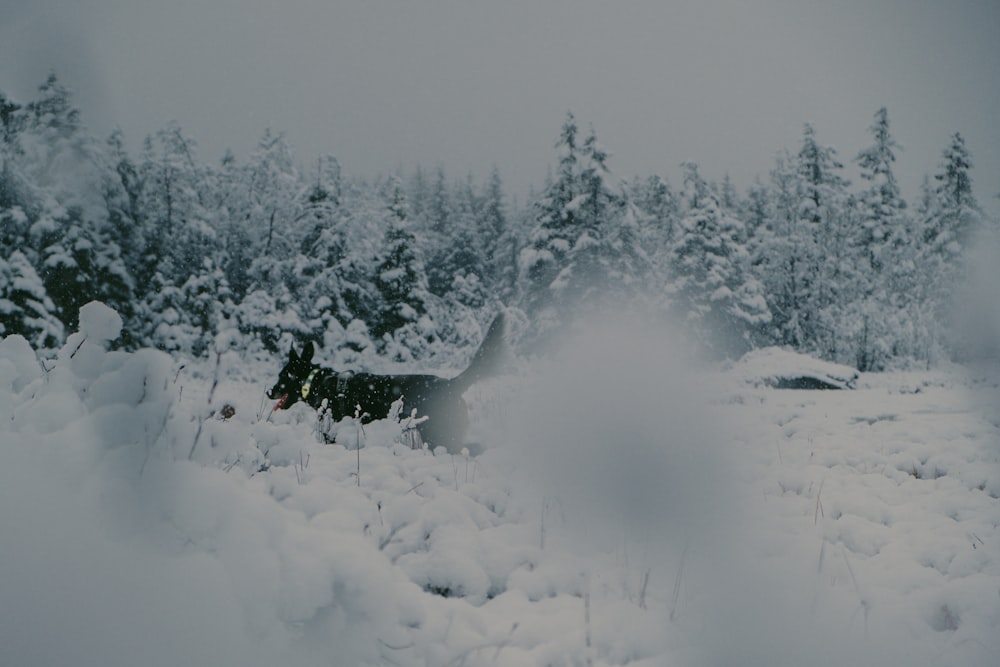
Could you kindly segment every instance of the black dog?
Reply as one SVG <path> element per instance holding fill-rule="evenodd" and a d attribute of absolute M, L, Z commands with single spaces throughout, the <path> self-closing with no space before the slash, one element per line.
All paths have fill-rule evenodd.
<path fill-rule="evenodd" d="M 414 407 L 420 415 L 430 417 L 420 428 L 424 439 L 432 446 L 443 446 L 453 453 L 459 452 L 464 445 L 463 439 L 469 422 L 467 407 L 462 395 L 471 385 L 493 372 L 502 354 L 504 319 L 502 314 L 496 317 L 467 369 L 454 378 L 449 379 L 427 374 L 383 375 L 368 373 L 337 372 L 312 363 L 314 348 L 312 342 L 305 343 L 301 356 L 296 354 L 294 347 L 290 350 L 288 362 L 280 372 L 278 381 L 267 393 L 269 398 L 279 400 L 275 409 L 286 409 L 300 400 L 317 409 L 326 401 L 334 421 L 355 415 L 356 405 L 373 420 L 387 418 L 393 402 L 403 396 L 403 416 L 407 416 Z"/>

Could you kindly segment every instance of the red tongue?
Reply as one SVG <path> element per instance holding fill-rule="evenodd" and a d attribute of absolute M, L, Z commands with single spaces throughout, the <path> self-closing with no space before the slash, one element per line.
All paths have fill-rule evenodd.
<path fill-rule="evenodd" d="M 283 394 L 278 400 L 273 408 L 272 412 L 282 408 L 287 400 L 288 394 Z"/>

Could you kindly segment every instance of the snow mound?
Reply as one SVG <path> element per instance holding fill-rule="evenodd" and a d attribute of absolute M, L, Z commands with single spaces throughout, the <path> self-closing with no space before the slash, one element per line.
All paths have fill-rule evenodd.
<path fill-rule="evenodd" d="M 21 391 L 32 382 L 42 377 L 43 372 L 36 356 L 27 339 L 19 335 L 12 335 L 0 340 L 0 388 L 6 388 L 16 393 Z"/>
<path fill-rule="evenodd" d="M 122 320 L 118 313 L 100 301 L 91 301 L 80 308 L 79 315 L 79 331 L 89 340 L 95 342 L 99 341 L 104 342 L 114 340 L 120 334 L 122 327 Z"/>
<path fill-rule="evenodd" d="M 858 371 L 848 366 L 824 361 L 799 353 L 777 347 L 769 347 L 749 352 L 729 369 L 729 374 L 735 379 L 745 384 L 785 389 L 853 389 L 859 377 Z"/>

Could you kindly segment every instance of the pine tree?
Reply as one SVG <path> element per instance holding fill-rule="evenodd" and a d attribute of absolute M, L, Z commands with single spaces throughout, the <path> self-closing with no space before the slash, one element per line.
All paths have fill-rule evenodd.
<path fill-rule="evenodd" d="M 56 307 L 56 313 L 69 331 L 77 329 L 79 309 L 89 301 L 98 300 L 117 310 L 125 312 L 130 308 L 133 283 L 122 259 L 118 244 L 90 221 L 82 219 L 82 210 L 74 207 L 53 221 L 54 225 L 46 234 L 39 236 L 41 246 L 40 257 L 46 291 Z"/>
<path fill-rule="evenodd" d="M 120 245 L 123 259 L 130 275 L 134 276 L 139 274 L 145 240 L 142 235 L 144 219 L 144 213 L 140 206 L 142 184 L 140 180 L 137 167 L 126 151 L 124 135 L 120 129 L 116 129 L 109 137 L 106 143 L 106 154 L 109 167 L 104 175 L 103 188 L 109 223 Z"/>
<path fill-rule="evenodd" d="M 894 149 L 899 147 L 890 132 L 887 109 L 883 107 L 876 112 L 874 124 L 869 128 L 874 142 L 870 147 L 860 152 L 856 158 L 863 179 L 869 183 L 869 187 L 861 195 L 863 233 L 860 243 L 869 261 L 870 267 L 876 276 L 881 273 L 887 262 L 892 263 L 892 246 L 906 244 L 909 240 L 906 236 L 908 225 L 903 217 L 906 204 L 902 197 L 892 169 L 895 158 Z"/>
<path fill-rule="evenodd" d="M 247 206 L 243 214 L 246 232 L 254 249 L 255 261 L 251 264 L 248 289 L 267 288 L 282 276 L 280 266 L 294 257 L 298 240 L 293 222 L 299 215 L 297 204 L 302 186 L 301 178 L 284 135 L 267 129 L 259 141 L 247 164 L 242 186 Z"/>
<path fill-rule="evenodd" d="M 457 184 L 450 192 L 447 186 L 443 169 L 438 167 L 426 211 L 427 222 L 419 230 L 421 250 L 425 257 L 429 258 L 426 265 L 428 284 L 431 293 L 446 300 L 457 298 L 466 301 L 482 301 L 484 264 L 481 252 L 482 248 L 476 231 L 479 203 L 470 177 L 466 182 Z"/>
<path fill-rule="evenodd" d="M 142 205 L 146 213 L 145 225 L 147 275 L 157 271 L 173 285 L 183 284 L 190 275 L 199 271 L 204 259 L 210 256 L 217 242 L 217 232 L 213 225 L 215 212 L 210 205 L 212 198 L 210 193 L 216 182 L 215 173 L 197 161 L 195 141 L 186 137 L 176 122 L 171 124 L 146 139 L 139 169 L 143 184 Z"/>
<path fill-rule="evenodd" d="M 578 174 L 580 157 L 577 142 L 578 129 L 573 114 L 568 113 L 556 145 L 559 163 L 556 177 L 548 183 L 542 196 L 536 204 L 536 225 L 531 234 L 528 247 L 522 250 L 519 259 L 519 267 L 524 287 L 524 300 L 529 314 L 536 318 L 536 322 L 543 330 L 557 325 L 559 316 L 552 308 L 557 305 L 556 298 L 560 289 L 560 281 L 565 275 L 570 255 L 579 235 L 576 204 L 581 188 Z"/>
<path fill-rule="evenodd" d="M 939 171 L 934 177 L 938 184 L 934 191 L 934 197 L 931 210 L 925 223 L 924 238 L 931 247 L 931 251 L 951 262 L 956 262 L 971 240 L 971 236 L 981 217 L 979 206 L 973 194 L 971 173 L 972 165 L 970 154 L 960 133 L 955 133 L 949 146 L 945 149 Z"/>
<path fill-rule="evenodd" d="M 680 222 L 671 269 L 671 280 L 668 290 L 671 308 L 691 330 L 713 352 L 724 357 L 738 355 L 752 348 L 762 329 L 771 319 L 761 286 L 749 271 L 749 257 L 745 248 L 745 232 L 742 222 L 727 213 L 699 173 L 696 165 L 688 162 L 685 166 L 685 213 Z"/>
<path fill-rule="evenodd" d="M 621 249 L 614 246 L 622 240 L 611 232 L 620 221 L 614 219 L 624 213 L 622 203 L 609 184 L 610 172 L 607 166 L 608 155 L 592 129 L 582 145 L 578 145 L 575 118 L 569 113 L 558 142 L 559 166 L 556 179 L 550 182 L 536 207 L 536 225 L 531 235 L 529 247 L 522 251 L 520 265 L 526 289 L 526 299 L 530 314 L 544 313 L 542 329 L 566 323 L 570 312 L 577 306 L 607 293 L 609 275 Z"/>
<path fill-rule="evenodd" d="M 414 323 L 427 314 L 429 297 L 423 263 L 417 249 L 416 238 L 410 230 L 405 194 L 397 178 L 390 183 L 388 209 L 390 213 L 382 253 L 376 269 L 374 284 L 380 298 L 368 330 L 377 341 L 392 335 L 405 326 Z"/>
<path fill-rule="evenodd" d="M 659 175 L 654 175 L 634 184 L 631 189 L 632 199 L 638 207 L 648 215 L 652 227 L 649 233 L 651 243 L 657 249 L 669 247 L 674 239 L 674 231 L 677 223 L 679 207 L 677 200 L 670 188 L 669 183 Z"/>
<path fill-rule="evenodd" d="M 218 227 L 220 236 L 220 245 L 217 262 L 224 272 L 234 299 L 238 302 L 247 295 L 252 285 L 250 268 L 257 251 L 257 245 L 252 237 L 248 221 L 250 216 L 244 181 L 245 169 L 237 164 L 235 157 L 228 151 L 221 163 L 218 175 L 218 189 L 217 194 L 219 213 Z"/>
<path fill-rule="evenodd" d="M 296 206 L 302 211 L 296 223 L 310 230 L 300 244 L 298 258 L 295 262 L 295 283 L 303 285 L 299 290 L 302 311 L 315 336 L 326 343 L 342 336 L 342 330 L 354 317 L 344 300 L 343 274 L 348 250 L 347 232 L 341 209 L 342 192 L 339 163 L 329 156 L 320 160 L 315 181 L 305 192 L 305 201 Z"/>
<path fill-rule="evenodd" d="M 843 165 L 837 158 L 835 149 L 818 143 L 814 127 L 807 123 L 804 127 L 802 146 L 797 156 L 797 171 L 802 188 L 798 212 L 800 219 L 819 225 L 828 225 L 832 223 L 831 219 L 842 206 L 845 192 L 849 182 L 840 175 Z"/>
<path fill-rule="evenodd" d="M 940 330 L 944 346 L 951 349 L 953 355 L 960 357 L 971 344 L 954 325 L 956 318 L 968 316 L 957 311 L 955 295 L 967 283 L 969 268 L 966 260 L 977 232 L 982 229 L 983 215 L 973 192 L 972 167 L 971 157 L 961 134 L 955 132 L 948 147 L 944 150 L 938 172 L 933 176 L 937 186 L 925 185 L 925 197 L 921 207 L 924 244 L 918 267 L 928 298 L 934 309 L 934 318 Z"/>
<path fill-rule="evenodd" d="M 0 255 L 0 338 L 16 334 L 23 336 L 37 349 L 57 346 L 62 342 L 64 334 L 63 325 L 54 314 L 55 306 L 47 296 L 43 282 L 22 252 L 15 250 L 5 260 L 6 254 Z"/>
<path fill-rule="evenodd" d="M 757 178 L 752 186 L 748 189 L 742 214 L 747 229 L 748 247 L 754 266 L 758 265 L 762 259 L 760 249 L 773 236 L 775 212 L 770 192 Z"/>
<path fill-rule="evenodd" d="M 870 129 L 874 143 L 855 157 L 868 187 L 860 193 L 854 210 L 845 210 L 843 216 L 855 215 L 857 222 L 846 226 L 860 230 L 849 241 L 841 243 L 843 249 L 838 254 L 851 253 L 853 262 L 840 261 L 840 271 L 832 276 L 840 289 L 828 310 L 828 318 L 838 334 L 827 356 L 853 364 L 861 371 L 881 370 L 903 349 L 912 349 L 911 332 L 921 328 L 921 324 L 913 319 L 921 310 L 914 307 L 921 298 L 915 262 L 918 241 L 913 232 L 913 224 L 893 173 L 897 144 L 890 132 L 887 110 L 883 107 L 876 112 L 874 122 Z"/>
<path fill-rule="evenodd" d="M 436 168 L 425 213 L 429 224 L 429 230 L 438 235 L 443 235 L 447 233 L 452 225 L 453 207 L 444 168 L 440 165 Z"/>
<path fill-rule="evenodd" d="M 803 189 L 795 158 L 785 150 L 776 155 L 775 165 L 770 174 L 769 194 L 759 214 L 764 214 L 766 222 L 758 220 L 755 235 L 757 240 L 756 253 L 752 260 L 756 275 L 763 284 L 772 318 L 770 338 L 778 343 L 798 348 L 804 345 L 806 336 L 803 325 L 811 280 L 814 252 L 811 226 L 804 224 L 799 217 L 800 201 Z"/>
<path fill-rule="evenodd" d="M 657 175 L 644 178 L 637 177 L 625 186 L 623 197 L 624 213 L 622 218 L 629 218 L 636 226 L 634 242 L 642 252 L 647 267 L 646 275 L 636 274 L 634 279 L 646 282 L 646 286 L 654 293 L 661 292 L 667 282 L 667 268 L 670 264 L 678 221 L 678 202 L 666 180 Z"/>
<path fill-rule="evenodd" d="M 628 300 L 638 296 L 645 298 L 651 296 L 645 291 L 659 279 L 654 271 L 651 253 L 646 250 L 647 238 L 643 230 L 649 226 L 649 215 L 635 204 L 626 192 L 622 195 L 618 209 L 611 218 L 606 241 L 608 248 L 605 267 L 606 283 L 604 290 L 614 298 Z"/>
<path fill-rule="evenodd" d="M 101 148 L 81 124 L 79 111 L 73 104 L 70 91 L 52 73 L 39 89 L 39 97 L 26 105 L 18 118 L 7 116 L 5 135 L 17 131 L 11 143 L 5 140 L 5 167 L 15 184 L 8 192 L 15 193 L 20 202 L 3 216 L 13 226 L 2 235 L 4 244 L 16 245 L 43 281 L 48 300 L 54 307 L 53 312 L 68 330 L 75 329 L 80 306 L 93 299 L 101 299 L 114 308 L 124 310 L 132 300 L 132 280 L 121 257 L 120 227 L 113 225 L 106 189 L 108 165 Z"/>
<path fill-rule="evenodd" d="M 476 191 L 471 175 L 465 181 L 457 184 L 451 197 L 451 210 L 449 228 L 442 240 L 442 248 L 436 253 L 428 269 L 429 284 L 435 278 L 444 289 L 440 292 L 432 291 L 449 301 L 477 310 L 482 308 L 487 298 L 487 277 L 486 260 L 483 253 L 483 240 L 479 232 L 482 203 Z"/>
<path fill-rule="evenodd" d="M 26 186 L 16 165 L 23 152 L 20 142 L 20 136 L 26 124 L 26 114 L 22 106 L 10 99 L 0 90 L 0 212 L 23 204 L 23 190 Z M 0 229 L 4 239 L 14 238 L 8 229 Z"/>
<path fill-rule="evenodd" d="M 803 142 L 795 162 L 797 181 L 795 188 L 797 216 L 793 222 L 791 250 L 798 256 L 790 260 L 795 266 L 796 274 L 793 278 L 796 290 L 792 338 L 801 350 L 825 355 L 836 343 L 835 316 L 831 316 L 829 308 L 838 298 L 845 261 L 849 261 L 845 241 L 851 231 L 851 221 L 843 214 L 850 209 L 850 199 L 846 190 L 849 182 L 840 175 L 844 165 L 838 161 L 835 148 L 820 145 L 812 125 L 805 124 Z"/>
<path fill-rule="evenodd" d="M 478 234 L 484 260 L 484 278 L 490 292 L 503 301 L 509 300 L 513 295 L 516 282 L 516 262 L 511 261 L 512 253 L 504 247 L 513 243 L 508 220 L 502 181 L 498 167 L 493 167 L 483 195 L 482 213 L 479 219 Z"/>

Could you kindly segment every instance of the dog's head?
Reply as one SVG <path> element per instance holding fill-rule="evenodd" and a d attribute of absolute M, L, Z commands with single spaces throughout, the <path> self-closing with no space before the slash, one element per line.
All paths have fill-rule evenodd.
<path fill-rule="evenodd" d="M 274 409 L 286 409 L 302 398 L 302 392 L 303 386 L 313 369 L 312 359 L 314 352 L 313 342 L 307 342 L 303 348 L 302 354 L 298 355 L 295 351 L 294 346 L 290 349 L 288 361 L 279 373 L 279 377 L 276 383 L 267 393 L 268 398 L 279 400 Z"/>

